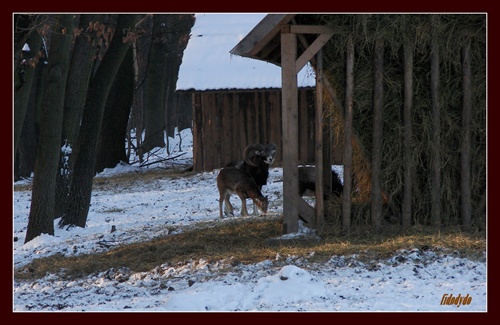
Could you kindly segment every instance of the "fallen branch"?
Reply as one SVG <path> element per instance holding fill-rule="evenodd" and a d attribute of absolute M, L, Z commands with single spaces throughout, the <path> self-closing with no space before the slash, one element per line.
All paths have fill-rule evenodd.
<path fill-rule="evenodd" d="M 152 162 L 141 164 L 140 167 L 146 167 L 150 165 L 152 165 L 158 163 L 164 162 L 170 160 L 180 157 L 186 154 L 187 153 L 183 153 L 176 156 L 164 158 L 165 159 L 157 160 Z"/>

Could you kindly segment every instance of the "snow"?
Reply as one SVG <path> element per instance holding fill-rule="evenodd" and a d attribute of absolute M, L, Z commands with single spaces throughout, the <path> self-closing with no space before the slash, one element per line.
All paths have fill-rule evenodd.
<path fill-rule="evenodd" d="M 191 32 L 191 37 L 184 52 L 177 83 L 177 90 L 193 89 L 197 90 L 220 89 L 230 89 L 235 88 L 240 89 L 263 88 L 281 88 L 281 68 L 271 63 L 229 54 L 231 50 L 267 15 L 260 13 L 248 13 L 244 14 L 232 13 L 212 14 L 200 13 L 195 15 L 196 20 Z M 315 75 L 309 63 L 298 74 L 297 81 L 299 87 L 315 86 Z"/>
<path fill-rule="evenodd" d="M 437 248 L 424 250 L 416 249 L 399 251 L 389 259 L 361 262 L 356 255 L 344 256 L 334 255 L 325 263 L 310 262 L 314 252 L 304 257 L 278 255 L 254 264 L 235 263 L 232 259 L 214 260 L 208 255 L 203 259 L 189 261 L 174 266 L 167 261 L 147 272 L 133 272 L 125 268 L 112 269 L 75 280 L 65 280 L 56 274 L 48 274 L 43 278 L 32 281 L 13 281 L 13 312 L 40 311 L 151 311 L 162 312 L 185 311 L 316 311 L 320 312 L 395 311 L 486 311 L 487 299 L 486 252 L 482 261 L 473 261 Z M 181 226 L 177 232 L 183 232 L 183 227 L 228 221 L 219 219 L 218 198 L 215 182 L 218 170 L 181 177 L 163 177 L 147 181 L 135 180 L 132 184 L 103 186 L 93 192 L 86 228 L 61 229 L 57 227 L 58 219 L 54 221 L 55 237 L 43 234 L 24 245 L 29 213 L 31 194 L 30 189 L 14 191 L 13 235 L 18 239 L 14 242 L 13 259 L 15 268 L 22 268 L 34 259 L 55 254 L 70 256 L 93 252 L 102 252 L 122 244 L 144 241 L 157 237 L 171 235 L 168 226 Z M 269 215 L 249 218 L 278 218 L 282 210 L 278 200 L 282 192 L 282 168 L 272 167 L 268 184 L 264 189 L 270 200 Z M 146 168 L 133 167 L 122 163 L 97 175 L 96 179 L 104 181 L 114 174 L 143 173 Z M 456 297 L 469 295 L 472 299 L 469 304 L 440 305 L 445 295 Z M 192 138 L 189 130 L 182 130 L 185 155 L 192 157 Z M 303 225 L 295 236 L 314 236 Z M 238 212 L 241 205 L 234 197 L 233 203 Z M 150 169 L 164 169 L 168 167 L 149 165 Z M 18 183 L 30 184 L 30 179 Z M 176 139 L 170 139 L 174 148 Z"/>

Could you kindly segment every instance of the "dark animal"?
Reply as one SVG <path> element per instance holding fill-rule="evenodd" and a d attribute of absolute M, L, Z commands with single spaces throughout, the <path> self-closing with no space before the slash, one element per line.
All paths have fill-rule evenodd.
<path fill-rule="evenodd" d="M 302 197 L 306 191 L 306 190 L 315 191 L 315 166 L 299 166 L 298 172 L 299 190 L 299 195 Z M 330 191 L 331 194 L 337 196 L 341 196 L 343 190 L 343 186 L 336 172 L 332 170 L 332 187 Z"/>
<path fill-rule="evenodd" d="M 250 198 L 254 203 L 254 207 L 257 207 L 263 214 L 267 214 L 268 202 L 268 198 L 263 196 L 260 189 L 250 175 L 243 171 L 235 167 L 223 167 L 217 177 L 217 185 L 220 195 L 219 203 L 220 217 L 223 218 L 223 213 L 230 217 L 234 216 L 234 208 L 231 204 L 229 199 L 231 194 L 237 194 L 242 201 L 241 216 L 248 216 L 246 204 L 246 199 Z M 223 203 L 225 202 L 224 209 L 223 211 Z M 254 215 L 256 212 L 254 209 Z"/>
<path fill-rule="evenodd" d="M 243 153 L 243 160 L 230 162 L 226 167 L 234 167 L 239 169 L 250 175 L 254 180 L 260 190 L 262 190 L 262 186 L 267 185 L 267 182 L 269 174 L 269 168 L 274 162 L 277 147 L 275 143 L 270 143 L 266 146 L 259 144 L 251 144 L 246 147 Z M 254 204 L 254 215 L 257 213 Z"/>

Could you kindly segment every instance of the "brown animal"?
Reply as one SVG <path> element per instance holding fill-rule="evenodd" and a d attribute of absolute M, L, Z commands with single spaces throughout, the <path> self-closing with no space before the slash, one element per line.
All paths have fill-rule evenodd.
<path fill-rule="evenodd" d="M 276 144 L 270 143 L 265 146 L 262 144 L 254 143 L 256 144 L 251 144 L 246 147 L 243 153 L 243 160 L 237 161 L 233 161 L 227 164 L 226 167 L 235 167 L 249 174 L 254 180 L 261 191 L 264 184 L 266 186 L 269 174 L 269 167 L 273 164 L 276 152 Z M 257 215 L 257 210 L 254 203 L 253 215 Z"/>
<path fill-rule="evenodd" d="M 299 191 L 299 195 L 302 197 L 307 190 L 314 192 L 315 190 L 315 166 L 299 166 L 298 173 Z M 332 188 L 329 189 L 329 193 L 325 193 L 326 197 L 330 194 L 338 197 L 342 195 L 343 189 L 343 185 L 340 181 L 339 177 L 336 172 L 332 169 Z"/>
<path fill-rule="evenodd" d="M 230 217 L 234 216 L 234 209 L 229 200 L 231 194 L 237 194 L 242 201 L 241 216 L 248 216 L 248 213 L 246 205 L 246 199 L 251 198 L 255 205 L 263 214 L 267 214 L 268 204 L 268 198 L 263 196 L 258 186 L 250 175 L 235 167 L 223 167 L 217 177 L 217 185 L 220 195 L 219 203 L 220 217 L 223 218 L 223 213 Z M 224 210 L 223 209 L 223 203 L 225 203 Z"/>

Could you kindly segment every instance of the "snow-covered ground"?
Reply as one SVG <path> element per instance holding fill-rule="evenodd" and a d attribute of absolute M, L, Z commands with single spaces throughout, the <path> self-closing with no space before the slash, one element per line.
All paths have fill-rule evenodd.
<path fill-rule="evenodd" d="M 181 265 L 170 265 L 168 261 L 147 272 L 134 273 L 125 268 L 113 269 L 77 280 L 63 280 L 53 273 L 31 282 L 13 281 L 13 312 L 34 311 L 360 311 L 487 311 L 487 281 L 486 254 L 482 261 L 471 261 L 443 251 L 439 247 L 423 251 L 418 249 L 400 251 L 390 258 L 362 264 L 355 256 L 332 256 L 326 263 L 312 263 L 305 257 L 275 255 L 272 259 L 249 265 L 232 263 L 231 259 L 215 261 L 208 255 L 203 259 L 190 261 Z M 172 226 L 187 226 L 205 222 L 219 222 L 218 197 L 215 181 L 218 170 L 185 177 L 160 178 L 146 181 L 135 181 L 124 186 L 110 184 L 93 191 L 91 205 L 86 228 L 59 229 L 55 220 L 55 236 L 42 235 L 24 245 L 30 205 L 31 190 L 14 191 L 13 234 L 15 238 L 13 256 L 14 268 L 21 268 L 34 259 L 58 253 L 69 256 L 84 253 L 105 251 L 114 246 L 170 235 L 168 230 Z M 264 189 L 271 202 L 268 219 L 281 214 L 282 172 L 281 168 L 271 168 L 269 183 Z M 101 181 L 118 173 L 142 173 L 145 169 L 121 164 L 96 176 Z M 178 158 L 181 165 L 192 159 L 192 143 L 188 129 L 181 132 L 185 155 Z M 239 211 L 239 200 L 235 197 L 231 200 Z M 310 235 L 302 227 L 297 235 Z M 171 167 L 161 164 L 160 168 L 176 168 L 174 160 Z M 30 184 L 31 179 L 18 182 Z M 153 164 L 147 168 L 159 168 Z M 170 141 L 175 147 L 175 139 Z M 457 303 L 449 305 L 441 302 Z"/>

